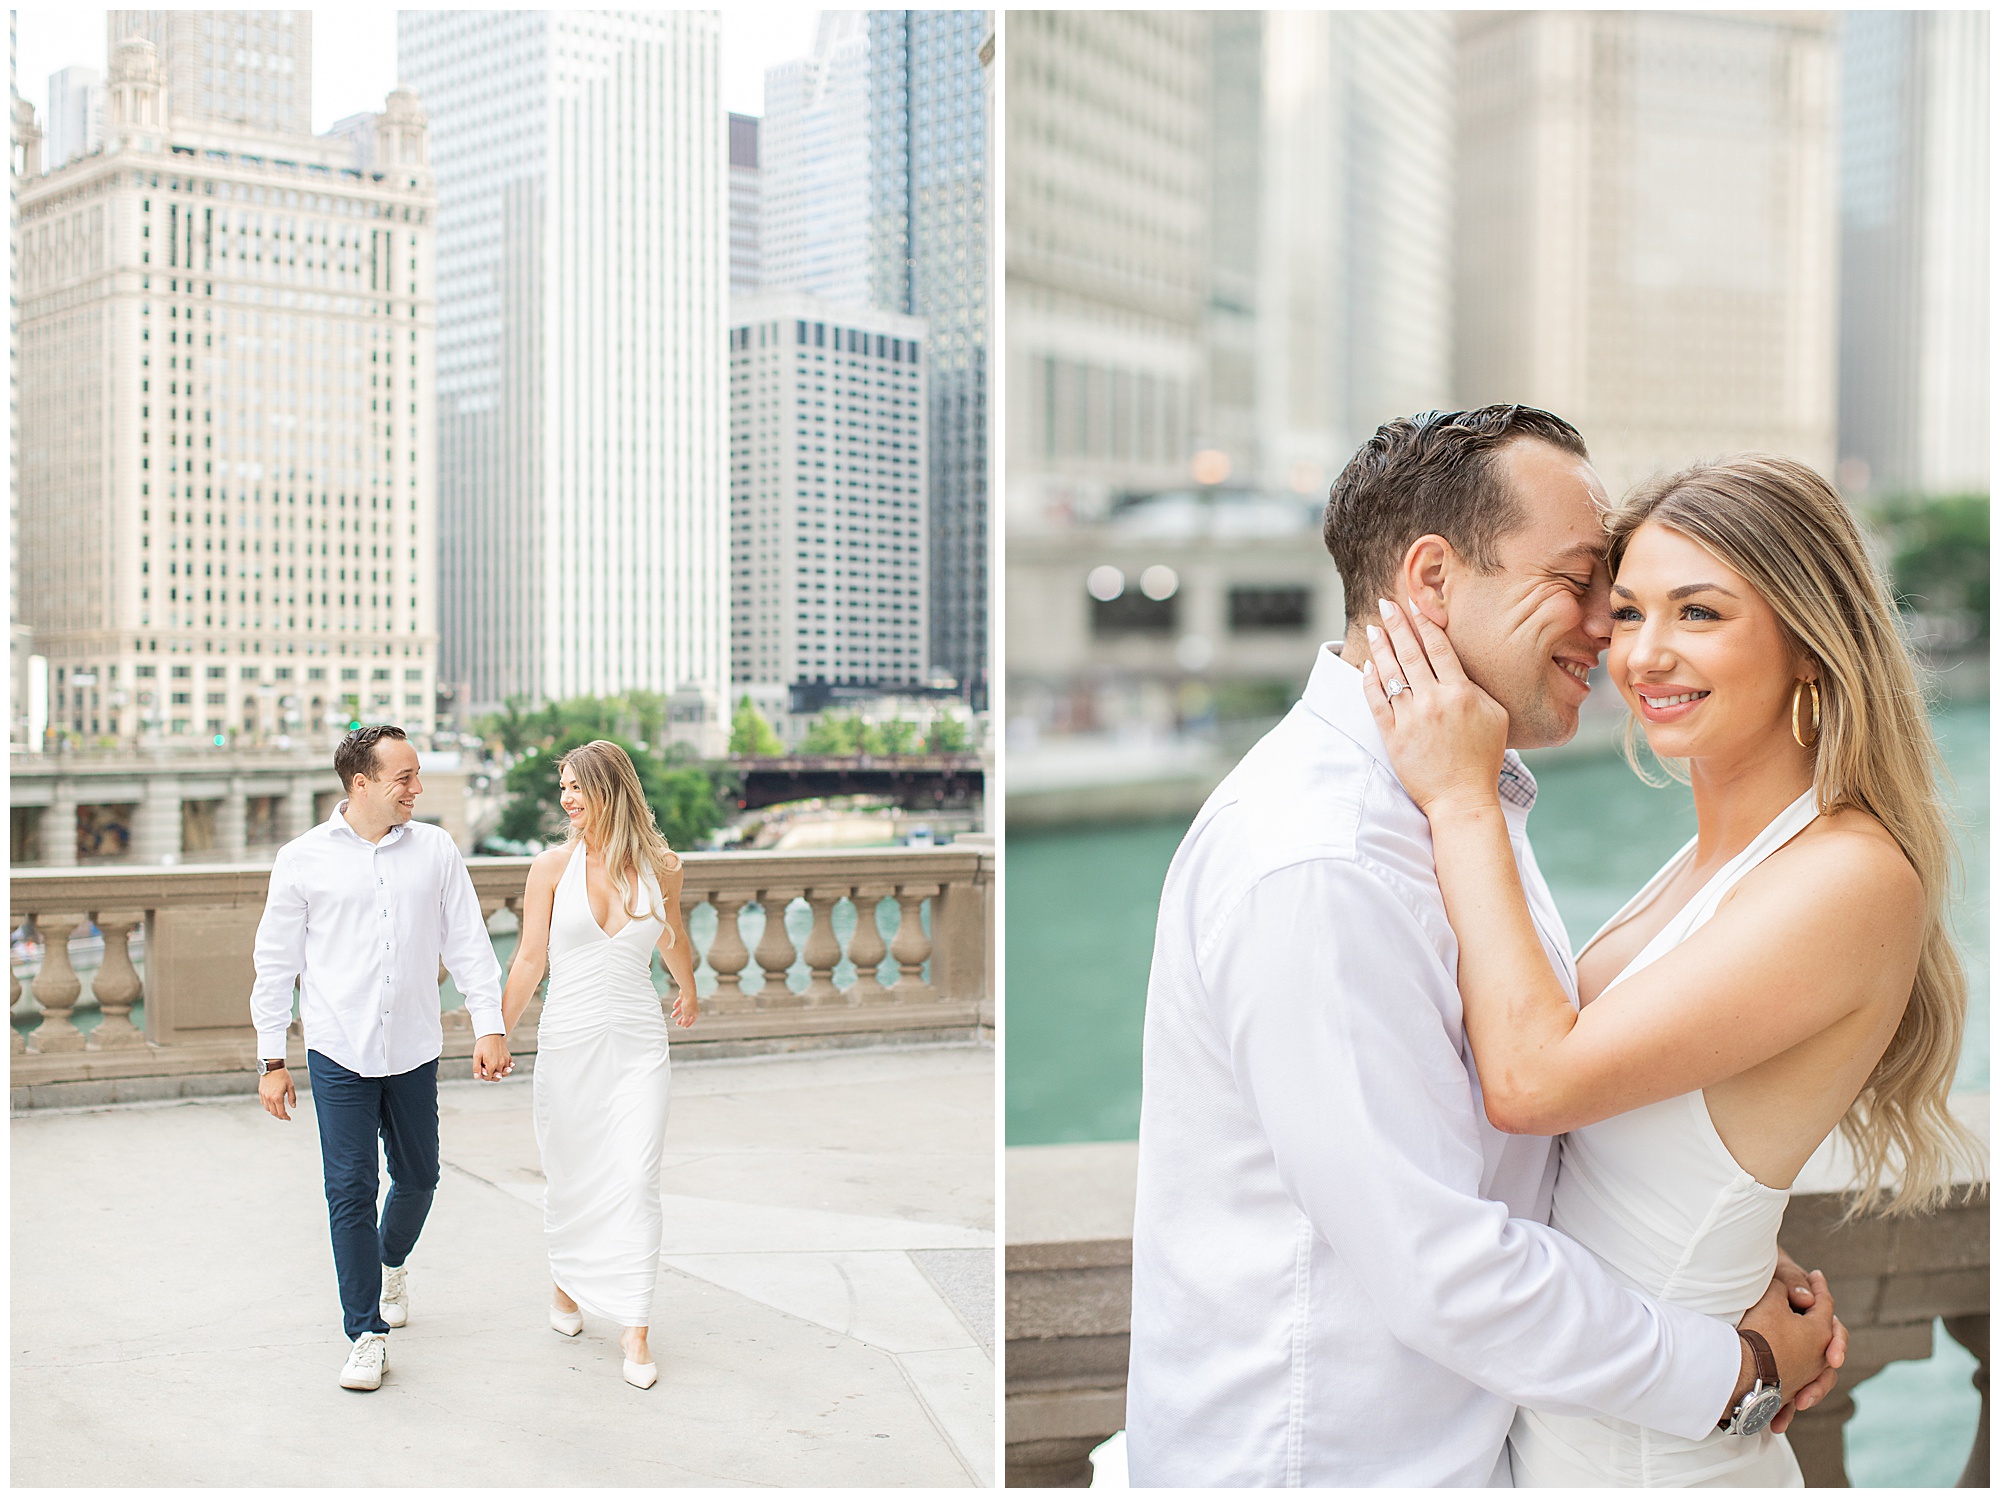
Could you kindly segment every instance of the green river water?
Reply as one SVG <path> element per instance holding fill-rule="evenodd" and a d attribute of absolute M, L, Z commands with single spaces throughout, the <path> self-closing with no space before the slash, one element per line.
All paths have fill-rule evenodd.
<path fill-rule="evenodd" d="M 1140 1041 L 1155 914 L 1165 871 L 1189 818 L 1008 835 L 1005 872 L 1007 948 L 1006 1039 L 1007 1139 L 1010 1145 L 1133 1139 L 1138 1126 Z M 1651 789 L 1638 781 L 1620 759 L 1600 756 L 1537 767 L 1541 792 L 1530 825 L 1537 856 L 1574 942 L 1586 940 L 1693 832 L 1693 808 L 1686 788 Z M 1979 1406 L 1969 1381 L 1974 1361 L 1939 1329 L 1936 1354 L 1926 1362 L 1897 1364 L 1861 1387 L 1849 1433 L 1849 1470 L 1857 1485 L 1951 1485 L 1964 1463 Z M 1965 882 L 1954 910 L 1972 1001 L 1956 1086 L 1969 1092 L 1989 1090 L 1990 888 L 1989 710 L 1983 702 L 1944 709 L 1933 720 L 1952 780 L 1948 788 Z"/>

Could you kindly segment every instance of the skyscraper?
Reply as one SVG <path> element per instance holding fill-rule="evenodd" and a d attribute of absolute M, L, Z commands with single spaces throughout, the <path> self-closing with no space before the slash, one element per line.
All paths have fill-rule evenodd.
<path fill-rule="evenodd" d="M 1516 400 L 1553 409 L 1578 424 L 1613 494 L 1650 473 L 1721 453 L 1754 449 L 1782 452 L 1833 474 L 1836 363 L 1835 51 L 1830 19 L 1818 12 L 1727 13 L 1542 11 L 1461 15 L 1456 387 L 1461 404 Z"/>
<path fill-rule="evenodd" d="M 102 140 L 103 78 L 98 69 L 71 66 L 49 76 L 49 106 L 44 161 L 51 170 L 98 148 Z"/>
<path fill-rule="evenodd" d="M 986 704 L 988 659 L 988 491 L 989 187 L 986 82 L 979 54 L 992 22 L 986 11 L 877 11 L 869 13 L 872 190 L 871 267 L 874 304 L 924 321 L 928 329 L 929 369 L 931 661 L 934 669 L 953 677 L 977 709 Z"/>
<path fill-rule="evenodd" d="M 176 114 L 189 121 L 226 122 L 287 135 L 311 134 L 311 11 L 114 10 L 107 12 L 107 56 L 115 56 L 118 46 L 130 36 L 143 36 L 153 44 L 166 89 L 173 96 Z"/>
<path fill-rule="evenodd" d="M 870 12 L 825 10 L 820 16 L 812 55 L 766 70 L 765 111 L 759 133 L 763 196 L 760 281 L 764 291 L 801 291 L 846 305 L 863 306 L 870 303 Z"/>
<path fill-rule="evenodd" d="M 1227 460 L 1231 482 L 1320 496 L 1357 445 L 1386 418 L 1448 403 L 1451 384 L 1454 33 L 1448 13 L 1416 11 L 1217 12 L 1213 17 L 1208 379 L 1201 438 Z"/>
<path fill-rule="evenodd" d="M 1007 246 L 1008 509 L 1029 524 L 1099 502 L 1107 492 L 1166 488 L 1186 481 L 1205 369 L 1209 278 L 1211 15 L 1192 11 L 1014 11 L 1007 17 Z"/>
<path fill-rule="evenodd" d="M 730 322 L 733 678 L 738 682 L 792 685 L 795 711 L 817 710 L 834 687 L 922 686 L 928 673 L 926 378 L 930 354 L 920 319 L 781 293 L 734 304 Z"/>
<path fill-rule="evenodd" d="M 1986 492 L 1989 482 L 1990 72 L 1988 15 L 1985 11 L 1850 12 L 1843 18 L 1840 151 L 1841 279 L 1839 434 L 1843 486 L 1886 494 Z"/>
<path fill-rule="evenodd" d="M 409 93 L 394 92 L 375 121 L 377 169 L 359 170 L 346 143 L 180 115 L 150 41 L 135 37 L 116 47 L 109 71 L 105 150 L 15 182 L 20 222 L 18 367 L 23 611 L 50 666 L 52 723 L 84 738 L 255 736 L 359 716 L 428 730 L 434 706 L 432 193 L 422 111 Z"/>
<path fill-rule="evenodd" d="M 759 118 L 732 113 L 728 116 L 730 297 L 755 296 L 761 284 L 762 176 L 759 159 Z"/>
<path fill-rule="evenodd" d="M 721 747 L 729 666 L 726 351 L 727 199 L 716 15 L 704 12 L 401 12 L 399 74 L 426 99 L 439 186 L 441 593 L 445 668 L 479 709 L 520 693 L 539 700 L 633 689 L 696 694 L 707 705 L 696 739 Z"/>

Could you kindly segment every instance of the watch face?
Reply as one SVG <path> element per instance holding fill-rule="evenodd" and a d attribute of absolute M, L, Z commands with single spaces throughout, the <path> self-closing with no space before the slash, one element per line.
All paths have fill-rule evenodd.
<path fill-rule="evenodd" d="M 1747 1397 L 1739 1411 L 1735 1433 L 1746 1437 L 1761 1434 L 1769 1425 L 1783 1404 L 1783 1398 L 1779 1389 L 1767 1386 Z"/>

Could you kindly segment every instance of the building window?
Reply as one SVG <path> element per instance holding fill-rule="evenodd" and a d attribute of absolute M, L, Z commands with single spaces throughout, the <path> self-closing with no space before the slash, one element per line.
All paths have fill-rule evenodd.
<path fill-rule="evenodd" d="M 1092 598 L 1092 633 L 1099 637 L 1133 634 L 1173 635 L 1178 625 L 1178 594 L 1157 600 L 1146 597 L 1142 591 L 1128 589 L 1110 600 Z"/>
<path fill-rule="evenodd" d="M 1305 630 L 1311 623 L 1310 597 L 1308 589 L 1300 587 L 1243 586 L 1230 588 L 1228 598 L 1229 627 L 1233 633 Z"/>

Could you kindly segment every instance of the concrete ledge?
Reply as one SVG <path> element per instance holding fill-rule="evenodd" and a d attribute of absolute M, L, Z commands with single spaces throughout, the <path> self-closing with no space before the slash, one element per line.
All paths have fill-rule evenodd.
<path fill-rule="evenodd" d="M 1008 1486 L 1088 1486 L 1089 1451 L 1124 1425 L 1124 1395 L 1130 1343 L 1131 1241 L 1137 1158 L 1136 1142 L 1011 1148 L 1006 1151 L 1006 1468 Z M 1936 1318 L 1982 1361 L 1977 1383 L 1983 1392 L 1991 1259 L 1987 1187 L 1982 1178 L 1990 1102 L 1984 1094 L 1956 1094 L 1951 1111 L 1982 1143 L 1982 1161 L 1965 1163 L 1958 1179 L 1972 1187 L 1950 1206 L 1922 1218 L 1864 1218 L 1843 1224 L 1851 1167 L 1837 1141 L 1823 1149 L 1796 1182 L 1780 1239 L 1800 1262 L 1825 1271 L 1850 1338 L 1847 1370 L 1835 1395 L 1800 1418 L 1789 1435 L 1809 1486 L 1845 1486 L 1843 1427 L 1853 1412 L 1852 1388 L 1891 1362 L 1931 1357 Z M 1985 1485 L 1987 1429 L 1984 1408 L 1962 1486 Z"/>

